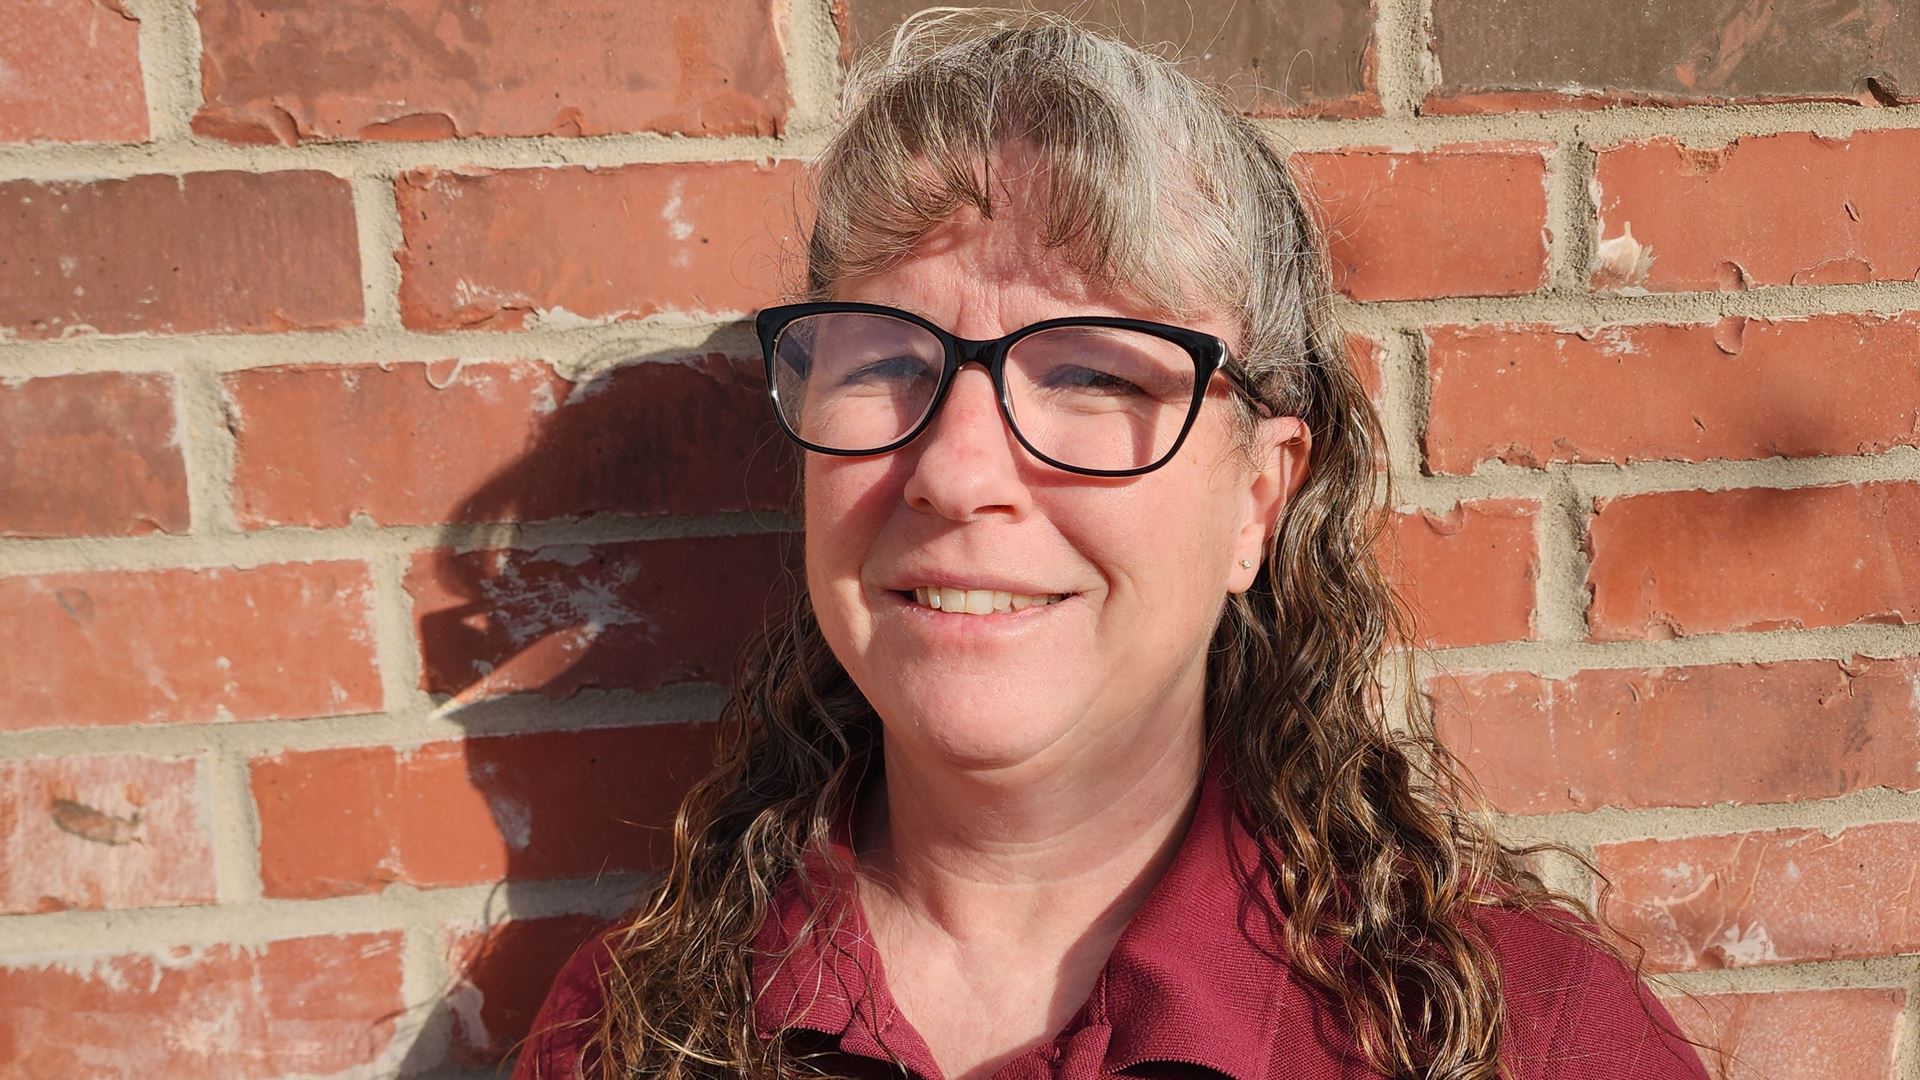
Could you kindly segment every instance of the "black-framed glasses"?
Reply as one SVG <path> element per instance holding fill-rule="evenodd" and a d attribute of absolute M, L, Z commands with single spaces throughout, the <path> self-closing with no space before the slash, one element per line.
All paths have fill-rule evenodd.
<path fill-rule="evenodd" d="M 963 364 L 980 363 L 990 376 L 1003 418 L 1022 446 L 1048 465 L 1083 475 L 1119 477 L 1149 473 L 1174 456 L 1193 426 L 1213 374 L 1221 371 L 1252 399 L 1243 375 L 1228 365 L 1228 347 L 1220 338 L 1196 330 L 1143 320 L 1095 315 L 1039 321 L 996 339 L 961 339 L 918 315 L 882 305 L 848 302 L 814 302 L 770 307 L 758 313 L 755 324 L 766 364 L 769 393 L 782 429 L 805 449 L 829 455 L 862 456 L 888 453 L 907 445 L 931 424 Z"/>

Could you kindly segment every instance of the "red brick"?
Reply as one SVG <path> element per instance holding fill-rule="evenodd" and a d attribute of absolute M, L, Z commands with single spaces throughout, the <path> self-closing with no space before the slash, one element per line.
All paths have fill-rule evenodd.
<path fill-rule="evenodd" d="M 365 565 L 355 562 L 324 562 L 247 568 L 79 572 L 0 578 L 0 701 L 0 730 L 284 718 L 377 711 L 382 700 L 372 637 L 370 580 Z"/>
<path fill-rule="evenodd" d="M 402 1015 L 402 934 L 392 931 L 278 940 L 259 946 L 178 946 L 145 952 L 0 958 L 0 1064 L 20 1078 L 88 1077 L 92 1080 L 275 1080 L 288 1076 L 376 1075 Z"/>
<path fill-rule="evenodd" d="M 1705 633 L 1838 626 L 1860 623 L 1907 625 L 1920 622 L 1920 594 L 1912 586 L 1920 574 L 1920 483 L 1868 483 L 1792 489 L 1749 488 L 1720 491 L 1674 491 L 1596 500 L 1588 531 L 1591 638 L 1608 641 L 1685 636 Z"/>
<path fill-rule="evenodd" d="M 1220 2 L 1157 4 L 1108 0 L 1034 0 L 1019 7 L 1066 13 L 1081 24 L 1115 33 L 1123 40 L 1142 43 L 1168 42 L 1188 73 L 1222 89 L 1238 109 L 1258 116 L 1372 116 L 1381 113 L 1376 88 L 1372 4 L 1367 0 L 1335 0 L 1312 4 Z M 905 16 L 927 6 L 919 0 L 835 0 L 833 10 L 846 42 L 843 59 L 872 48 L 885 48 L 894 28 Z M 1003 0 L 957 6 L 1005 8 Z"/>
<path fill-rule="evenodd" d="M 1355 332 L 1348 332 L 1347 337 L 1347 351 L 1349 363 L 1371 401 L 1378 407 L 1384 402 L 1385 390 L 1384 380 L 1385 348 L 1383 343 Z"/>
<path fill-rule="evenodd" d="M 1737 967 L 1765 964 L 1884 956 L 1920 951 L 1920 906 L 1915 903 L 1914 851 L 1920 850 L 1920 823 L 1894 822 L 1851 826 L 1830 837 L 1815 829 L 1800 829 L 1603 844 L 1596 848 L 1597 863 L 1616 888 L 1607 912 L 1621 930 L 1647 947 L 1647 966 L 1668 969 Z"/>
<path fill-rule="evenodd" d="M 260 820 L 262 880 L 269 897 L 312 898 L 375 892 L 396 881 L 427 888 L 491 881 L 574 877 L 658 868 L 670 850 L 668 827 L 688 785 L 711 768 L 712 728 L 705 724 L 676 724 L 444 741 L 407 749 L 379 747 L 294 751 L 253 759 L 251 785 Z"/>
<path fill-rule="evenodd" d="M 119 0 L 17 0 L 11 6 L 8 31 L 0 36 L 0 143 L 36 141 L 90 142 L 145 141 L 149 128 L 139 50 L 139 21 Z"/>
<path fill-rule="evenodd" d="M 1538 503 L 1516 499 L 1492 499 L 1465 502 L 1445 514 L 1416 511 L 1396 514 L 1386 540 L 1389 574 L 1416 613 L 1422 642 L 1429 647 L 1452 647 L 1531 639 L 1538 556 L 1534 532 Z"/>
<path fill-rule="evenodd" d="M 415 329 L 506 329 L 634 319 L 665 311 L 738 314 L 777 298 L 781 254 L 794 227 L 799 167 L 726 162 L 638 165 L 606 169 L 562 168 L 454 172 L 423 168 L 401 177 L 396 190 L 405 241 L 396 254 L 403 276 L 400 294 L 404 322 Z"/>
<path fill-rule="evenodd" d="M 1546 214 L 1546 147 L 1534 144 L 1458 146 L 1429 151 L 1344 150 L 1293 154 L 1291 160 L 1319 209 L 1327 233 L 1336 287 L 1355 300 L 1404 300 L 1466 295 L 1508 296 L 1532 293 L 1549 280 Z"/>
<path fill-rule="evenodd" d="M 1920 732 L 1914 728 L 1913 703 L 1920 690 L 1920 659 L 1855 659 L 1845 663 L 1823 660 L 1669 668 L 1588 670 L 1560 680 L 1525 672 L 1435 675 L 1425 686 L 1449 746 L 1462 755 L 1497 806 L 1510 813 L 1585 811 L 1603 807 L 1704 806 L 1720 802 L 1761 803 L 1825 798 L 1874 787 L 1920 790 Z M 1738 740 L 1738 753 L 1728 753 L 1730 740 Z"/>
<path fill-rule="evenodd" d="M 1594 185 L 1601 237 L 1592 280 L 1594 288 L 1615 291 L 1724 290 L 1773 285 L 1802 285 L 1913 280 L 1920 272 L 1920 201 L 1911 197 L 1913 177 L 1920 172 L 1920 130 L 1878 130 L 1834 140 L 1807 133 L 1746 137 L 1718 149 L 1690 150 L 1671 137 L 1617 146 L 1599 152 Z"/>
<path fill-rule="evenodd" d="M 1894 4 L 1789 0 L 1759 6 L 1699 4 L 1592 5 L 1572 0 L 1510 0 L 1496 5 L 1460 0 L 1436 0 L 1433 6 L 1433 36 L 1440 81 L 1420 110 L 1431 114 L 1618 104 L 1695 104 L 1816 100 L 1894 103 L 1913 100 L 1920 75 L 1920 18 Z"/>
<path fill-rule="evenodd" d="M 189 528 L 188 496 L 170 377 L 160 374 L 96 373 L 0 382 L 0 536 L 33 537 L 137 535 L 154 531 L 183 532 Z"/>
<path fill-rule="evenodd" d="M 215 902 L 217 887 L 199 760 L 192 758 L 166 758 L 132 754 L 0 760 L 0 904 L 0 912 L 12 913 L 205 904 Z"/>
<path fill-rule="evenodd" d="M 1434 473 L 1467 473 L 1490 459 L 1534 468 L 1552 462 L 1625 464 L 1646 459 L 1695 461 L 1878 453 L 1896 446 L 1920 445 L 1919 315 L 1833 316 L 1778 322 L 1732 317 L 1717 324 L 1616 326 L 1574 331 L 1548 326 L 1442 326 L 1427 329 L 1431 391 L 1424 444 L 1427 464 Z"/>
<path fill-rule="evenodd" d="M 781 536 L 740 536 L 457 553 L 442 549 L 417 553 L 406 580 L 424 660 L 423 685 L 428 691 L 470 699 L 525 691 L 563 698 L 582 688 L 649 690 L 677 682 L 724 682 L 731 676 L 739 648 L 783 598 L 781 553 L 789 542 Z"/>
<path fill-rule="evenodd" d="M 196 132 L 241 142 L 285 143 L 339 139 L 439 139 L 470 136 L 592 135 L 645 131 L 695 135 L 776 134 L 790 105 L 780 43 L 785 6 L 764 0 L 699 8 L 623 0 L 509 1 L 466 12 L 432 0 L 342 0 L 316 5 L 290 5 L 263 0 L 218 0 L 199 4 L 204 105 L 193 120 Z"/>
<path fill-rule="evenodd" d="M 1701 1054 L 1715 1080 L 1896 1080 L 1895 1062 L 1907 993 L 1901 990 L 1876 988 L 1790 991 L 1669 997 L 1665 1003 L 1689 1036 L 1713 1048 Z"/>
<path fill-rule="evenodd" d="M 495 1065 L 507 1056 L 528 1033 L 550 984 L 575 949 L 608 923 L 597 916 L 572 915 L 549 918 L 517 920 L 489 927 L 458 927 L 453 930 L 451 965 L 456 973 L 454 988 L 447 996 L 454 1025 L 452 1056 L 456 1064 Z"/>
<path fill-rule="evenodd" d="M 602 513 L 662 514 L 784 508 L 794 487 L 765 399 L 760 361 L 714 354 L 668 363 L 641 363 L 574 384 L 536 361 L 265 368 L 225 376 L 229 423 L 237 438 L 235 512 L 242 526 L 341 526 L 360 514 L 382 524 L 535 520 Z"/>
<path fill-rule="evenodd" d="M 362 318 L 358 244 L 348 181 L 321 172 L 289 171 L 260 173 L 224 171 L 135 177 L 127 180 L 0 183 L 0 278 L 10 285 L 0 296 L 0 337 L 54 338 L 89 329 L 101 333 L 271 332 L 356 326 Z"/>

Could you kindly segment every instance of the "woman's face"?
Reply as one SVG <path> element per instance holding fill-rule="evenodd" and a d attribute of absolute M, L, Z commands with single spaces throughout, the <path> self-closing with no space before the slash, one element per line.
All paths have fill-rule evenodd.
<path fill-rule="evenodd" d="M 826 640 L 883 720 L 890 753 L 906 751 L 969 769 L 1005 768 L 1078 756 L 1093 760 L 1170 745 L 1200 732 L 1206 649 L 1226 595 L 1252 583 L 1267 533 L 1305 468 L 1305 428 L 1293 417 L 1264 421 L 1259 440 L 1269 467 L 1257 471 L 1234 438 L 1230 394 L 1217 377 L 1184 446 L 1159 470 L 1126 479 L 1093 478 L 1056 470 L 1026 453 L 1001 419 L 987 372 L 971 365 L 960 371 L 938 417 L 912 444 L 890 454 L 857 459 L 807 454 L 804 507 L 808 587 Z M 1100 290 L 1036 240 L 1042 224 L 1015 201 L 989 221 L 969 212 L 926 237 L 909 258 L 880 275 L 843 284 L 833 297 L 889 305 L 917 313 L 963 338 L 992 338 L 1045 318 L 1085 314 L 1171 320 Z M 927 587 L 1066 597 L 1052 604 L 984 615 L 932 609 L 914 594 Z M 1237 344 L 1230 320 L 1212 314 L 1180 321 Z"/>

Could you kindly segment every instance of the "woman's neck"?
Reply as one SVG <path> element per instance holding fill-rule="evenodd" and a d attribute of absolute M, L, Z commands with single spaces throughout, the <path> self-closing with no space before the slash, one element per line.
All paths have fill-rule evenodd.
<path fill-rule="evenodd" d="M 1189 723 L 1169 726 L 1160 739 L 1134 739 L 1099 754 L 1086 753 L 992 770 L 964 770 L 891 750 L 885 756 L 885 788 L 861 808 L 857 843 L 864 895 L 890 908 L 894 923 L 902 917 L 950 938 L 956 948 L 995 951 L 998 943 L 1045 949 L 1048 943 L 1080 941 L 1090 928 L 1118 933 L 1164 871 L 1184 835 L 1204 767 L 1201 724 L 1197 716 Z"/>

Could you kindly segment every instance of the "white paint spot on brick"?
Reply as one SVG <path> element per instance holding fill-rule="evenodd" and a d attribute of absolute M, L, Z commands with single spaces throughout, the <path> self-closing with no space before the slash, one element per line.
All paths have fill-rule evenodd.
<path fill-rule="evenodd" d="M 1709 945 L 1709 949 L 1716 950 L 1724 956 L 1728 963 L 1743 966 L 1768 962 L 1778 957 L 1765 926 L 1757 922 L 1744 926 L 1726 926 Z"/>
<path fill-rule="evenodd" d="M 587 316 L 571 312 L 563 306 L 555 306 L 551 308 L 535 308 L 527 319 L 529 328 L 560 330 L 568 330 L 599 326 L 610 325 L 620 317 L 620 312 L 597 316 Z"/>
<path fill-rule="evenodd" d="M 489 810 L 502 837 L 514 854 L 527 850 L 531 840 L 532 814 L 530 805 L 520 800 L 503 794 L 488 794 L 486 799 Z"/>
<path fill-rule="evenodd" d="M 462 981 L 447 994 L 446 1002 L 467 1042 L 472 1045 L 487 1045 L 490 1041 L 482 1016 L 484 1004 L 484 993 L 470 982 Z"/>

